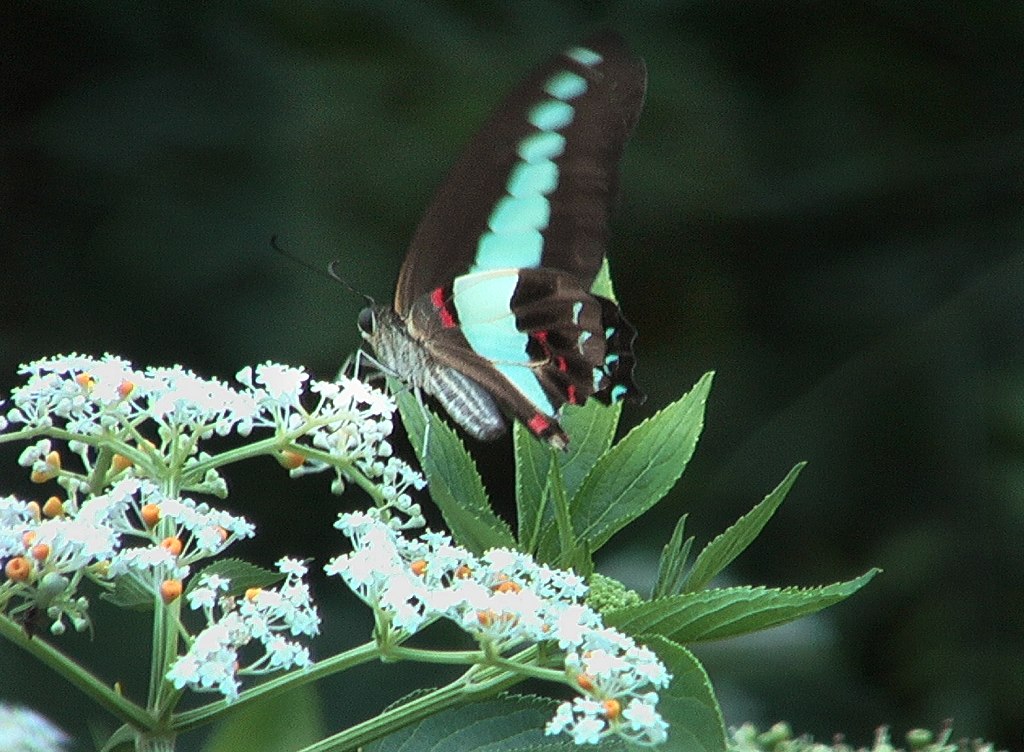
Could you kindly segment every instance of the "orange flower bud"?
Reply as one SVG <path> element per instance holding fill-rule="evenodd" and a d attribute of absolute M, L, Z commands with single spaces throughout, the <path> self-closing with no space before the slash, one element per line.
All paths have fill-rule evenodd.
<path fill-rule="evenodd" d="M 173 579 L 162 582 L 160 586 L 160 595 L 165 604 L 170 604 L 180 597 L 183 591 L 183 585 L 181 580 Z"/>
<path fill-rule="evenodd" d="M 64 512 L 63 504 L 60 498 L 56 496 L 52 496 L 47 499 L 42 508 L 42 514 L 49 518 L 54 518 L 63 516 Z"/>
<path fill-rule="evenodd" d="M 118 395 L 123 399 L 127 398 L 134 390 L 135 384 L 129 380 L 125 379 L 118 385 L 117 390 Z"/>
<path fill-rule="evenodd" d="M 605 717 L 611 720 L 614 720 L 618 718 L 621 712 L 621 704 L 616 699 L 607 699 L 602 702 Z"/>
<path fill-rule="evenodd" d="M 183 549 L 183 544 L 180 538 L 174 536 L 170 536 L 161 541 L 160 545 L 175 556 L 180 555 Z"/>
<path fill-rule="evenodd" d="M 17 556 L 10 559 L 5 566 L 5 574 L 8 579 L 15 582 L 23 582 L 29 579 L 31 571 L 31 566 L 28 559 L 22 556 Z"/>
<path fill-rule="evenodd" d="M 75 376 L 74 379 L 84 390 L 91 390 L 95 384 L 95 380 L 90 374 L 83 372 Z"/>
<path fill-rule="evenodd" d="M 32 557 L 37 561 L 42 562 L 46 560 L 50 554 L 52 548 L 47 544 L 41 543 L 32 547 L 31 552 Z"/>
<path fill-rule="evenodd" d="M 426 572 L 427 568 L 427 561 L 423 559 L 418 560 L 414 561 L 410 564 L 410 568 L 413 573 L 417 576 L 422 576 Z"/>
<path fill-rule="evenodd" d="M 45 469 L 33 471 L 30 475 L 30 480 L 34 483 L 43 483 L 57 476 L 61 468 L 61 460 L 59 452 L 54 450 L 49 452 L 45 458 Z"/>
<path fill-rule="evenodd" d="M 133 461 L 121 454 L 115 453 L 113 456 L 111 464 L 116 472 L 120 472 L 130 467 L 134 464 Z"/>
<path fill-rule="evenodd" d="M 150 528 L 156 525 L 159 520 L 161 515 L 159 506 L 151 503 L 147 503 L 140 508 L 140 516 L 144 524 Z"/>
<path fill-rule="evenodd" d="M 471 568 L 467 565 L 463 564 L 456 568 L 454 575 L 458 579 L 468 579 L 472 576 L 472 572 Z"/>
<path fill-rule="evenodd" d="M 582 673 L 576 676 L 576 681 L 580 688 L 586 691 L 590 691 L 594 689 L 593 677 L 586 673 Z"/>
<path fill-rule="evenodd" d="M 246 590 L 245 594 L 245 598 L 250 601 L 255 601 L 262 592 L 262 588 L 257 587 L 253 587 Z"/>
<path fill-rule="evenodd" d="M 505 593 L 519 593 L 523 588 L 517 583 L 511 580 L 507 580 L 500 583 L 493 588 L 494 592 Z"/>
<path fill-rule="evenodd" d="M 29 530 L 22 534 L 22 545 L 27 548 L 31 547 L 35 541 L 37 537 L 37 532 Z"/>

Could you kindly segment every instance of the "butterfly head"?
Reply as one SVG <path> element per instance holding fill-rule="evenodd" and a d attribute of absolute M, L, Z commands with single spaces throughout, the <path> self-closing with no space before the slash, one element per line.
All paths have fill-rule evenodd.
<path fill-rule="evenodd" d="M 358 325 L 361 335 L 364 340 L 371 342 L 376 332 L 377 326 L 377 315 L 374 306 L 366 306 L 360 312 L 358 318 Z"/>

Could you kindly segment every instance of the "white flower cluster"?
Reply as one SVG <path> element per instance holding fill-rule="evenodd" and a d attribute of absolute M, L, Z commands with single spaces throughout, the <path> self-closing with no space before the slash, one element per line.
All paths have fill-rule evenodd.
<path fill-rule="evenodd" d="M 29 709 L 0 702 L 0 749 L 4 752 L 61 752 L 70 740 L 66 734 L 45 717 Z"/>
<path fill-rule="evenodd" d="M 285 577 L 284 583 L 276 589 L 251 588 L 240 596 L 232 595 L 230 580 L 217 575 L 204 576 L 199 585 L 185 596 L 191 607 L 204 615 L 207 625 L 193 640 L 186 654 L 178 658 L 168 672 L 167 678 L 178 690 L 187 686 L 197 691 L 218 691 L 230 700 L 238 696 L 241 675 L 255 675 L 311 665 L 308 649 L 291 638 L 301 635 L 312 636 L 318 634 L 320 621 L 307 585 L 303 580 L 307 570 L 301 562 L 286 558 L 278 562 L 278 568 Z M 239 652 L 255 642 L 262 650 L 262 654 L 254 658 L 247 652 L 244 666 Z"/>
<path fill-rule="evenodd" d="M 243 368 L 236 376 L 242 388 L 234 388 L 215 379 L 202 378 L 181 367 L 137 369 L 126 360 L 108 354 L 100 358 L 75 354 L 38 360 L 19 367 L 27 383 L 12 390 L 9 408 L 0 417 L 0 432 L 13 428 L 26 437 L 60 430 L 75 435 L 67 447 L 81 458 L 81 469 L 72 470 L 57 450 L 44 440 L 25 452 L 20 459 L 35 483 L 55 479 L 69 494 L 99 492 L 115 479 L 133 477 L 161 478 L 176 474 L 181 488 L 225 497 L 228 488 L 217 470 L 219 463 L 200 449 L 200 442 L 215 435 L 248 435 L 255 429 L 271 429 L 276 440 L 262 451 L 275 451 L 294 475 L 331 469 L 337 476 L 332 488 L 338 494 L 344 489 L 348 471 L 360 473 L 379 486 L 378 508 L 398 515 L 392 524 L 404 527 L 424 525 L 421 511 L 408 491 L 424 487 L 424 478 L 406 463 L 394 457 L 387 437 L 392 433 L 395 404 L 390 397 L 356 380 L 342 377 L 336 382 L 312 381 L 303 369 L 269 363 Z M 303 399 L 316 403 L 311 409 L 303 405 Z"/>
<path fill-rule="evenodd" d="M 332 559 L 325 568 L 328 574 L 341 576 L 355 593 L 382 616 L 393 632 L 388 636 L 398 642 L 439 618 L 453 621 L 479 641 L 487 654 L 494 655 L 532 643 L 556 643 L 564 653 L 565 680 L 582 695 L 561 705 L 546 729 L 548 734 L 569 733 L 577 744 L 594 744 L 612 735 L 650 746 L 665 741 L 667 726 L 655 708 L 658 698 L 655 689 L 666 687 L 671 678 L 655 654 L 623 634 L 602 624 L 599 614 L 582 603 L 588 588 L 576 574 L 538 564 L 527 554 L 496 548 L 479 557 L 452 543 L 448 536 L 428 531 L 411 541 L 371 515 L 356 513 L 341 515 L 336 526 L 353 542 L 353 552 Z"/>
<path fill-rule="evenodd" d="M 237 540 L 253 536 L 255 530 L 246 520 L 182 497 L 168 498 L 152 481 L 130 478 L 118 482 L 106 493 L 89 497 L 79 505 L 74 498 L 44 506 L 12 497 L 0 498 L 0 561 L 4 561 L 4 579 L 0 587 L 0 611 L 13 601 L 18 604 L 9 610 L 10 616 L 29 615 L 49 621 L 51 633 L 59 634 L 65 631 L 65 617 L 80 632 L 89 627 L 87 598 L 78 594 L 78 586 L 85 577 L 107 585 L 125 576 L 151 597 L 157 597 L 164 582 L 184 579 L 197 561 L 216 555 Z"/>

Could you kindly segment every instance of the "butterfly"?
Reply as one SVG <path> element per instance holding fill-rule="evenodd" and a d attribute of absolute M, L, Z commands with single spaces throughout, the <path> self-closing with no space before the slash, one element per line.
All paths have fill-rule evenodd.
<path fill-rule="evenodd" d="M 644 400 L 633 379 L 635 331 L 612 300 L 590 292 L 605 255 L 608 215 L 616 189 L 618 165 L 625 143 L 639 118 L 646 89 L 646 68 L 617 35 L 606 32 L 568 49 L 541 65 L 507 96 L 468 145 L 439 188 L 415 232 L 399 274 L 393 306 L 370 305 L 360 312 L 359 329 L 384 371 L 420 393 L 431 394 L 469 435 L 481 440 L 495 439 L 507 429 L 507 415 L 521 422 L 534 436 L 558 449 L 566 449 L 569 437 L 558 421 L 563 404 L 581 405 L 591 397 L 608 405 L 621 400 Z"/>

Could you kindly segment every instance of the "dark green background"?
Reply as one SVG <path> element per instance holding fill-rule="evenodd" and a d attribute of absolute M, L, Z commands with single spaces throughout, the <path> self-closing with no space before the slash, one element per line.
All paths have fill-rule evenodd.
<path fill-rule="evenodd" d="M 765 536 L 730 571 L 736 582 L 812 585 L 852 577 L 877 564 L 886 570 L 866 591 L 825 615 L 752 638 L 700 648 L 731 723 L 784 719 L 824 740 L 840 730 L 865 743 L 878 723 L 934 725 L 952 715 L 961 734 L 986 736 L 1011 749 L 1024 745 L 1024 253 L 1023 6 L 1015 2 L 569 2 L 375 3 L 6 3 L 0 13 L 0 386 L 10 387 L 17 362 L 62 351 L 115 352 L 143 364 L 183 363 L 201 373 L 231 376 L 240 366 L 269 359 L 302 364 L 326 378 L 355 347 L 358 298 L 272 253 L 270 235 L 319 267 L 335 257 L 350 283 L 382 300 L 390 294 L 406 241 L 446 166 L 501 94 L 545 55 L 604 26 L 617 28 L 648 62 L 650 81 L 646 110 L 626 155 L 610 254 L 621 304 L 640 332 L 638 377 L 651 399 L 624 414 L 631 424 L 682 393 L 706 370 L 717 370 L 703 442 L 676 493 L 604 557 L 603 570 L 642 587 L 675 517 L 688 511 L 691 529 L 704 541 L 750 507 L 799 459 L 811 463 Z M 268 562 L 283 554 L 327 556 L 341 548 L 329 525 L 337 508 L 363 503 L 357 494 L 334 500 L 320 477 L 291 484 L 273 462 L 233 467 L 231 504 L 259 523 L 265 536 L 242 552 Z M 20 654 L 0 646 L 0 699 L 23 699 L 79 734 L 98 712 Z M 331 727 L 360 718 L 419 681 L 393 665 L 325 686 L 323 701 Z M 137 697 L 145 685 L 129 666 L 149 654 L 141 624 L 99 607 L 93 646 L 93 660 Z M 365 638 L 366 615 L 356 607 L 325 605 L 330 633 L 320 650 Z M 508 509 L 508 446 L 504 443 L 479 452 L 496 496 Z M 6 446 L 0 493 L 30 491 Z M 326 605 L 339 602 L 337 583 L 317 583 Z"/>

